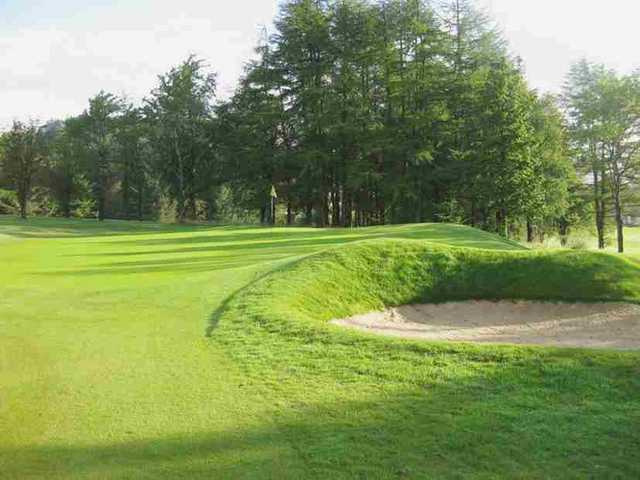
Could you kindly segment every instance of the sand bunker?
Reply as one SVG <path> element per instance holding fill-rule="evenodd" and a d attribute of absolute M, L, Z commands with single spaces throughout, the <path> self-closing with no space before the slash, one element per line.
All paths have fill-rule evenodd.
<path fill-rule="evenodd" d="M 626 350 L 640 348 L 640 306 L 620 303 L 577 304 L 512 301 L 491 302 L 487 301 L 470 301 L 441 304 L 409 305 L 333 321 L 334 324 L 389 336 L 440 341 L 475 342 L 542 345 L 573 347 L 608 348 Z"/>

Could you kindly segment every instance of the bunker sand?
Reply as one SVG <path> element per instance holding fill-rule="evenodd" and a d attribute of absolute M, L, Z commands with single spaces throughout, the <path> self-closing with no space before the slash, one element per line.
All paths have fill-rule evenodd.
<path fill-rule="evenodd" d="M 495 343 L 619 349 L 624 350 L 640 349 L 640 306 L 622 303 L 559 303 L 516 301 L 469 301 L 438 304 L 408 305 L 332 321 L 334 324 L 389 336 L 436 341 Z"/>

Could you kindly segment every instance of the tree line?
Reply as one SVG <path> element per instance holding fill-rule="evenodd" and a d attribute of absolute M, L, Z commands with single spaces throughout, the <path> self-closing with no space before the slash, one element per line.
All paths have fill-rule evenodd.
<path fill-rule="evenodd" d="M 436 221 L 464 223 L 511 236 L 525 234 L 528 241 L 554 231 L 565 237 L 573 226 L 592 220 L 604 248 L 607 219 L 613 209 L 621 251 L 623 247 L 623 212 L 636 180 L 640 126 L 640 76 L 620 75 L 584 61 L 573 66 L 562 98 L 539 94 L 528 87 L 519 60 L 509 54 L 504 40 L 488 18 L 467 0 L 451 0 L 437 5 L 421 0 L 291 0 L 283 3 L 272 35 L 263 39 L 231 99 L 216 100 L 216 78 L 203 60 L 192 56 L 159 78 L 156 87 L 139 106 L 103 91 L 91 99 L 82 115 L 42 125 L 16 123 L 2 138 L 2 179 L 14 192 L 23 217 L 33 194 L 41 213 L 139 219 L 168 215 L 178 220 L 239 220 L 341 227 Z M 272 195 L 277 195 L 278 208 L 272 209 Z"/>

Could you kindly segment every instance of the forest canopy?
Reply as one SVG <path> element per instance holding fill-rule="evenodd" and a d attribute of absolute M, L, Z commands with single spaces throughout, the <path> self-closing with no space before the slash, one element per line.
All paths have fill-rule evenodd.
<path fill-rule="evenodd" d="M 528 240 L 554 230 L 565 238 L 570 228 L 595 218 L 599 233 L 613 207 L 616 224 L 621 225 L 626 198 L 633 193 L 638 153 L 640 86 L 638 75 L 622 76 L 583 61 L 574 67 L 562 99 L 537 93 L 528 86 L 520 60 L 510 54 L 505 40 L 489 18 L 468 0 L 429 2 L 422 0 L 290 0 L 283 3 L 272 33 L 260 43 L 234 94 L 228 99 L 217 98 L 215 68 L 194 55 L 157 78 L 157 85 L 140 105 L 106 92 L 96 94 L 81 115 L 40 125 L 16 123 L 1 139 L 0 213 L 94 216 L 105 218 L 237 221 L 343 227 L 416 222 L 455 222 L 475 226 L 509 236 L 525 232 Z"/>

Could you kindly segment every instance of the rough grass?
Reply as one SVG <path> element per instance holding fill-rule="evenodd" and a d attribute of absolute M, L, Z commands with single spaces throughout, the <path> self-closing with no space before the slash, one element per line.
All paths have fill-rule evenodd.
<path fill-rule="evenodd" d="M 268 377 L 290 407 L 280 422 L 306 458 L 306 467 L 311 477 L 362 478 L 534 478 L 637 477 L 640 472 L 640 366 L 640 355 L 583 350 L 438 344 L 374 337 L 328 325 L 327 321 L 394 305 L 467 299 L 539 299 L 596 301 L 640 299 L 640 269 L 630 260 L 589 252 L 498 252 L 441 247 L 422 242 L 377 240 L 330 250 L 284 267 L 241 292 L 214 317 L 213 339 L 225 344 L 257 387 Z"/>
<path fill-rule="evenodd" d="M 599 254 L 544 252 L 504 253 L 521 247 L 480 231 L 448 225 L 401 226 L 348 231 L 339 230 L 178 227 L 144 223 L 39 220 L 23 223 L 13 218 L 0 217 L 0 254 L 0 470 L 2 478 L 321 478 L 637 478 L 640 474 L 640 353 L 438 344 L 383 339 L 328 326 L 327 319 L 412 300 L 503 296 L 637 300 L 639 290 L 636 262 Z"/>

